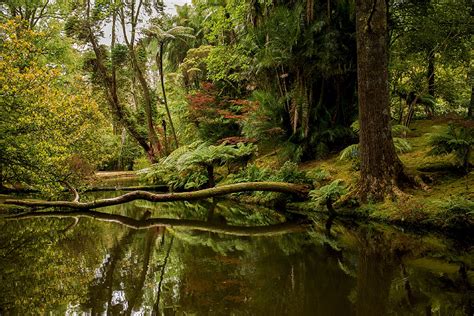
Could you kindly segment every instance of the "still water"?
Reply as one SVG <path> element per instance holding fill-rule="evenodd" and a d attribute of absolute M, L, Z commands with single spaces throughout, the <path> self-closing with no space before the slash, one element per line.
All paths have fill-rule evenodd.
<path fill-rule="evenodd" d="M 169 203 L 157 205 L 141 201 L 104 209 L 99 213 L 73 213 L 61 218 L 42 216 L 0 222 L 0 315 L 287 315 L 472 315 L 474 308 L 474 246 L 467 238 L 456 240 L 430 234 L 417 235 L 376 224 L 329 222 L 323 218 L 316 219 L 314 224 L 308 226 L 284 224 L 284 217 L 268 209 L 242 206 L 231 202 L 210 200 L 198 203 Z M 153 219 L 158 217 L 175 219 L 170 222 L 161 222 Z M 242 227 L 250 225 L 267 227 L 254 228 Z"/>

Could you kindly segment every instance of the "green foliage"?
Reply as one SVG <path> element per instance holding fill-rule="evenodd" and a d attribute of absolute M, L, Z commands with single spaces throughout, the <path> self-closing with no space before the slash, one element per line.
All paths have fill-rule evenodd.
<path fill-rule="evenodd" d="M 229 175 L 225 182 L 228 183 L 255 182 L 273 181 L 276 182 L 303 183 L 309 184 L 312 182 L 305 172 L 298 169 L 298 166 L 295 162 L 287 161 L 276 171 L 270 169 L 257 167 L 255 164 L 249 164 L 247 167 L 236 174 Z"/>
<path fill-rule="evenodd" d="M 474 224 L 474 201 L 461 197 L 455 197 L 437 203 L 441 210 L 438 214 L 438 217 L 443 221 L 443 226 L 457 228 L 457 229 L 461 228 L 472 227 Z"/>
<path fill-rule="evenodd" d="M 114 48 L 111 51 L 111 55 L 112 61 L 115 65 L 120 66 L 124 65 L 127 61 L 129 57 L 128 47 L 126 45 L 120 44 L 115 44 Z"/>
<path fill-rule="evenodd" d="M 446 131 L 431 135 L 429 143 L 432 148 L 428 154 L 431 155 L 443 155 L 454 154 L 458 165 L 462 167 L 467 171 L 469 167 L 469 161 L 474 143 L 474 129 L 469 126 L 465 126 L 450 124 Z"/>
<path fill-rule="evenodd" d="M 352 144 L 347 147 L 340 152 L 339 157 L 340 160 L 350 160 L 355 161 L 359 159 L 359 144 Z M 394 137 L 393 140 L 394 145 L 397 153 L 404 153 L 408 152 L 412 150 L 412 146 L 410 144 L 406 139 L 397 137 Z"/>
<path fill-rule="evenodd" d="M 318 184 L 324 183 L 331 179 L 331 176 L 329 172 L 321 168 L 317 168 L 307 172 L 308 177 Z"/>
<path fill-rule="evenodd" d="M 460 109 L 464 112 L 469 102 L 471 86 L 469 82 L 465 80 L 471 68 L 470 61 L 472 57 L 472 20 L 470 9 L 466 10 L 466 1 L 408 1 L 404 2 L 392 2 L 390 9 L 390 15 L 392 40 L 390 52 L 390 65 L 391 81 L 398 91 L 412 91 L 421 96 L 420 101 L 433 104 L 436 113 L 449 112 Z M 427 78 L 430 61 L 433 65 L 435 98 L 426 96 L 430 89 Z"/>
<path fill-rule="evenodd" d="M 406 137 L 406 135 L 410 133 L 411 130 L 407 126 L 398 124 L 399 125 L 392 125 L 391 129 L 392 133 L 392 136 L 397 137 Z"/>
<path fill-rule="evenodd" d="M 162 159 L 157 163 L 148 168 L 140 170 L 139 172 L 143 177 L 144 180 L 156 184 L 165 184 L 172 190 L 198 188 L 204 185 L 207 181 L 207 177 L 204 171 L 199 168 L 179 170 L 177 162 L 179 158 L 188 151 L 194 150 L 198 145 L 198 143 L 192 143 L 192 144 L 178 148 L 168 156 Z"/>
<path fill-rule="evenodd" d="M 255 151 L 255 146 L 252 144 L 247 144 L 239 143 L 235 146 L 230 146 L 223 144 L 217 146 L 206 143 L 199 144 L 195 150 L 186 152 L 177 160 L 177 164 L 182 168 L 186 168 L 194 166 L 205 166 L 222 165 L 234 161 L 242 159 L 246 159 L 252 155 Z"/>
<path fill-rule="evenodd" d="M 394 137 L 393 140 L 394 145 L 397 153 L 404 153 L 409 152 L 412 150 L 412 146 L 410 144 L 406 139 L 398 137 Z"/>
<path fill-rule="evenodd" d="M 0 111 L 2 119 L 0 123 L 0 167 L 3 184 L 23 183 L 36 186 L 41 189 L 50 190 L 57 188 L 61 182 L 79 183 L 81 179 L 90 174 L 110 154 L 109 149 L 102 147 L 100 142 L 110 131 L 98 106 L 82 77 L 65 67 L 61 69 L 55 65 L 61 60 L 48 60 L 48 56 L 58 57 L 54 52 L 54 45 L 47 45 L 49 39 L 42 33 L 25 28 L 21 22 L 13 20 L 0 24 L 0 92 Z"/>
<path fill-rule="evenodd" d="M 260 168 L 254 164 L 250 164 L 245 168 L 235 174 L 231 174 L 223 181 L 227 183 L 260 182 L 283 182 L 305 184 L 312 184 L 312 180 L 305 172 L 298 169 L 298 164 L 287 160 L 278 170 L 274 170 L 266 168 Z M 289 197 L 281 193 L 265 192 L 242 192 L 235 195 L 249 195 L 256 199 L 259 203 L 272 202 L 281 200 L 285 200 Z"/>
<path fill-rule="evenodd" d="M 164 183 L 173 190 L 194 189 L 202 188 L 209 180 L 206 170 L 207 166 L 213 167 L 217 165 L 222 165 L 243 159 L 244 160 L 251 156 L 255 150 L 255 146 L 251 144 L 246 145 L 241 142 L 235 146 L 221 145 L 216 146 L 201 142 L 196 142 L 187 146 L 183 146 L 174 151 L 167 157 L 162 159 L 151 167 L 143 170 L 139 173 L 143 174 L 145 179 L 153 183 Z"/>
<path fill-rule="evenodd" d="M 339 157 L 340 160 L 352 160 L 350 161 L 358 160 L 359 158 L 359 144 L 352 144 L 347 147 L 340 152 Z"/>
<path fill-rule="evenodd" d="M 312 200 L 320 205 L 326 205 L 327 202 L 332 203 L 338 199 L 343 195 L 347 193 L 347 190 L 343 182 L 344 181 L 340 179 L 336 179 L 329 184 L 321 187 L 321 188 L 310 191 L 310 196 Z"/>

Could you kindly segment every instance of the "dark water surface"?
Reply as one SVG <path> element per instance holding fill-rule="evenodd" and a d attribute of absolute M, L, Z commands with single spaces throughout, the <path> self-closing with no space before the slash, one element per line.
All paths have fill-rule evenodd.
<path fill-rule="evenodd" d="M 100 210 L 136 219 L 128 222 L 121 217 L 97 214 L 96 218 L 83 217 L 78 212 L 64 218 L 39 217 L 12 221 L 0 220 L 0 315 L 7 315 L 307 315 L 472 315 L 474 307 L 474 248 L 470 242 L 432 235 L 417 235 L 376 224 L 327 223 L 323 218 L 307 230 L 300 226 L 282 225 L 283 217 L 265 208 L 247 208 L 228 202 L 207 201 L 199 203 L 171 203 L 155 205 L 143 201 Z M 185 225 L 199 227 L 199 231 L 180 226 L 176 221 L 172 227 L 152 226 L 158 222 L 149 219 L 160 217 L 193 220 Z M 236 229 L 228 226 L 275 225 L 265 229 Z M 143 229 L 130 228 L 138 223 Z"/>

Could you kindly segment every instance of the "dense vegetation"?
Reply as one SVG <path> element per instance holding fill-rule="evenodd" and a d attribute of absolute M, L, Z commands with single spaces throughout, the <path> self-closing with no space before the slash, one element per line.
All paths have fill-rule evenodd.
<path fill-rule="evenodd" d="M 458 198 L 473 199 L 467 188 L 471 185 L 474 92 L 472 54 L 472 5 L 466 0 L 435 0 L 374 2 L 341 0 L 320 2 L 310 0 L 278 1 L 195 0 L 177 8 L 175 14 L 169 15 L 160 0 L 32 1 L 8 0 L 0 4 L 0 113 L 0 177 L 2 190 L 31 188 L 51 193 L 67 188 L 86 187 L 96 170 L 139 170 L 145 181 L 166 185 L 173 191 L 192 190 L 212 187 L 218 184 L 255 181 L 279 181 L 304 183 L 315 187 L 314 199 L 333 211 L 333 204 L 343 195 L 343 206 L 355 200 L 364 204 L 387 200 L 410 204 L 412 196 L 453 179 L 467 190 L 453 193 Z M 425 137 L 413 128 L 421 120 L 437 120 L 441 126 L 436 135 L 415 144 L 412 137 Z M 321 173 L 335 173 L 324 169 L 300 171 L 298 165 L 324 165 L 329 169 L 350 166 L 347 176 L 320 182 Z M 254 194 L 254 200 L 269 200 L 269 196 Z M 425 165 L 424 159 L 431 159 L 433 165 Z M 447 160 L 456 159 L 453 167 Z M 413 158 L 413 152 L 424 153 Z"/>

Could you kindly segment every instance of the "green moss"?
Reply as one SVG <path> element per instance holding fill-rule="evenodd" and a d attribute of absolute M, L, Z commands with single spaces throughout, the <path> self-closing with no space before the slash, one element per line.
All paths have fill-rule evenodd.
<path fill-rule="evenodd" d="M 431 226 L 445 227 L 446 218 L 451 218 L 446 206 L 451 203 L 455 206 L 463 201 L 474 201 L 474 172 L 464 176 L 453 168 L 454 156 L 427 156 L 430 149 L 429 141 L 432 133 L 437 133 L 447 128 L 450 121 L 446 119 L 422 120 L 413 122 L 410 133 L 407 133 L 407 140 L 412 147 L 412 151 L 399 155 L 408 174 L 421 177 L 429 187 L 427 191 L 417 188 L 403 188 L 408 197 L 397 201 L 387 200 L 381 203 L 368 204 L 360 206 L 353 211 L 359 215 L 367 216 L 371 219 L 388 222 L 405 223 L 409 225 L 421 225 L 425 224 Z M 348 187 L 349 191 L 356 187 L 359 177 L 359 172 L 355 170 L 351 161 L 341 161 L 336 153 L 327 159 L 310 161 L 300 164 L 301 169 L 311 174 L 311 171 L 322 170 L 326 171 L 329 175 L 328 181 L 341 178 Z M 474 222 L 474 213 L 466 212 L 464 219 Z M 273 164 L 265 157 L 260 157 L 259 164 Z"/>

